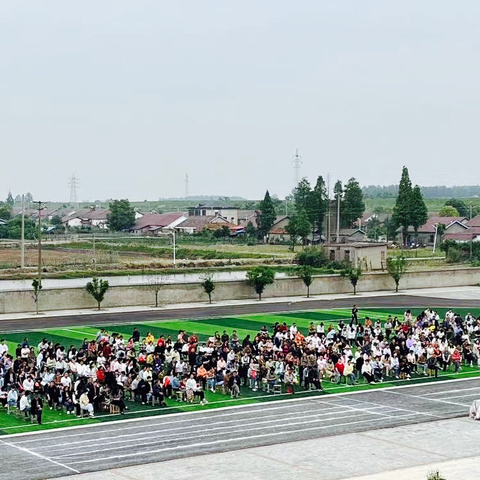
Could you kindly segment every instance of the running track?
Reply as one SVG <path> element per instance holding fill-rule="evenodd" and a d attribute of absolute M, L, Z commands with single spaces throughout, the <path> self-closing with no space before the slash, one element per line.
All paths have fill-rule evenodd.
<path fill-rule="evenodd" d="M 0 479 L 22 478 L 41 479 L 83 472 L 106 470 L 110 468 L 153 462 L 209 453 L 371 430 L 465 416 L 472 401 L 480 396 L 480 379 L 464 379 L 417 385 L 405 385 L 374 391 L 291 399 L 241 407 L 230 407 L 208 411 L 131 420 L 31 434 L 4 436 L 0 438 L 1 464 Z"/>

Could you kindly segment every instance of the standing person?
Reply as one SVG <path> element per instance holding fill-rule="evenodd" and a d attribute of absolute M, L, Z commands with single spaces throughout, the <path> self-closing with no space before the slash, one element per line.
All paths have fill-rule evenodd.
<path fill-rule="evenodd" d="M 40 426 L 42 424 L 43 402 L 41 398 L 38 394 L 35 394 L 31 402 L 31 413 L 32 415 L 36 415 L 37 421 L 37 422 Z"/>
<path fill-rule="evenodd" d="M 355 304 L 354 303 L 351 314 L 352 312 L 351 322 L 352 324 L 355 323 L 355 325 L 358 325 L 358 306 Z"/>

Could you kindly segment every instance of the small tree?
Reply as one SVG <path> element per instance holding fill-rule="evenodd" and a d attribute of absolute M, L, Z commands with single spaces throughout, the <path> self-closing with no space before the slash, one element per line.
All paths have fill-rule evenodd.
<path fill-rule="evenodd" d="M 39 312 L 39 298 L 40 292 L 42 288 L 41 282 L 37 279 L 35 278 L 32 282 L 33 291 L 33 295 L 32 296 L 34 300 L 36 308 L 36 314 L 40 313 Z"/>
<path fill-rule="evenodd" d="M 247 285 L 254 287 L 255 291 L 259 296 L 259 300 L 261 300 L 261 296 L 266 286 L 273 283 L 275 278 L 275 274 L 274 270 L 268 267 L 264 266 L 259 266 L 252 269 L 247 272 L 247 279 L 246 281 Z"/>
<path fill-rule="evenodd" d="M 407 259 L 402 255 L 394 257 L 387 257 L 387 270 L 391 277 L 394 279 L 396 287 L 395 291 L 398 293 L 398 288 L 400 280 L 406 272 L 407 268 Z"/>
<path fill-rule="evenodd" d="M 309 288 L 313 281 L 313 269 L 311 266 L 307 265 L 299 265 L 296 269 L 296 273 L 298 277 L 302 279 L 303 282 L 307 288 L 307 297 L 308 299 L 310 295 Z"/>
<path fill-rule="evenodd" d="M 212 302 L 211 296 L 215 289 L 215 285 L 213 279 L 215 274 L 206 272 L 201 277 L 203 281 L 202 281 L 201 285 L 207 295 L 208 295 L 209 299 L 209 304 L 213 303 Z"/>
<path fill-rule="evenodd" d="M 109 288 L 109 284 L 108 281 L 99 279 L 95 276 L 91 281 L 86 283 L 86 290 L 97 302 L 98 306 L 98 310 L 100 310 L 100 306 L 102 301 L 104 300 L 105 294 Z"/>
<path fill-rule="evenodd" d="M 343 277 L 347 277 L 350 281 L 354 289 L 354 295 L 356 295 L 356 290 L 358 282 L 359 279 L 362 273 L 362 270 L 360 266 L 356 267 L 349 265 L 344 269 L 342 270 L 341 275 Z"/>
<path fill-rule="evenodd" d="M 158 307 L 158 296 L 160 291 L 165 284 L 168 277 L 165 272 L 161 272 L 157 274 L 148 275 L 146 276 L 148 284 L 147 288 L 154 292 L 155 299 L 155 307 Z"/>

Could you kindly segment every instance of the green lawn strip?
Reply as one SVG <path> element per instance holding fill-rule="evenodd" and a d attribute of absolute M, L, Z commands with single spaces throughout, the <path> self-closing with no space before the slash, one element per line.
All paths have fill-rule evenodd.
<path fill-rule="evenodd" d="M 59 343 L 64 346 L 67 350 L 71 344 L 77 345 L 81 342 L 63 334 L 62 336 L 50 333 L 47 329 L 44 331 L 30 331 L 27 333 L 17 333 L 7 334 L 3 336 L 7 341 L 15 343 L 15 347 L 23 342 L 24 338 L 28 338 L 29 344 L 36 348 L 39 343 L 46 337 L 48 341 L 52 341 L 55 345 L 55 343 Z"/>
<path fill-rule="evenodd" d="M 199 325 L 194 322 L 182 322 L 181 328 L 185 330 L 189 335 L 194 333 L 198 335 L 201 341 L 204 341 L 208 338 L 212 336 L 218 331 L 221 336 L 225 329 L 230 336 L 235 329 L 239 337 L 242 341 L 247 334 L 254 335 L 259 331 L 257 329 L 256 331 L 239 328 L 228 328 L 223 324 L 205 324 Z M 157 328 L 159 332 L 163 332 L 163 328 L 160 323 Z M 178 332 L 177 329 L 174 337 L 172 334 L 172 339 L 176 340 Z"/>
<path fill-rule="evenodd" d="M 284 313 L 277 314 L 278 317 L 283 318 L 282 323 L 284 321 L 288 323 L 292 321 L 288 319 L 293 317 L 298 318 L 302 318 L 311 321 L 323 322 L 336 319 L 338 320 L 342 319 L 351 318 L 351 310 L 346 310 L 342 311 L 338 310 L 323 310 L 321 311 L 303 311 Z"/>

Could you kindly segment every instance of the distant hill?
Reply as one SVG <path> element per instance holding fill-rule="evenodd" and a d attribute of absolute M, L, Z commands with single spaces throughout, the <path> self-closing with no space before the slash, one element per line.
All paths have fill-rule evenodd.
<path fill-rule="evenodd" d="M 421 187 L 421 190 L 425 198 L 475 198 L 480 196 L 480 185 L 475 185 L 473 186 L 454 186 L 450 187 L 444 186 L 439 186 Z M 368 198 L 395 198 L 398 192 L 398 185 L 389 185 L 387 186 L 373 185 L 362 187 L 363 195 Z"/>

